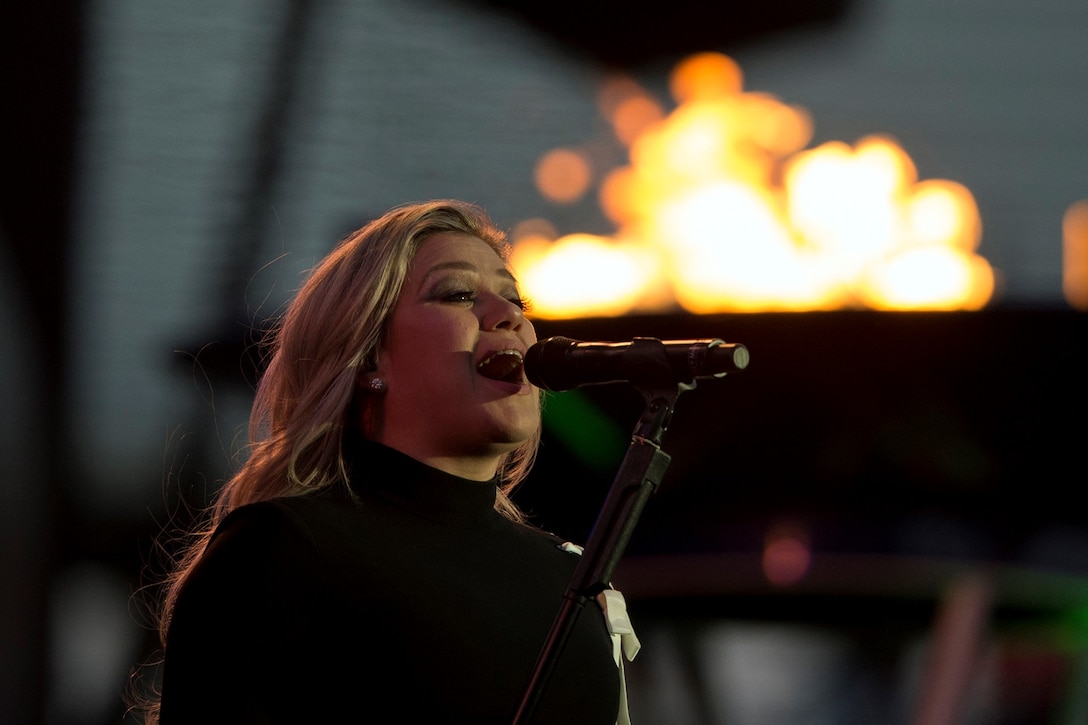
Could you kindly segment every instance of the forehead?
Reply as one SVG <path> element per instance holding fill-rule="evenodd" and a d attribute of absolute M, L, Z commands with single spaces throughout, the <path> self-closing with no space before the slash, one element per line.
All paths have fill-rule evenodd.
<path fill-rule="evenodd" d="M 513 278 L 497 251 L 480 238 L 464 233 L 438 233 L 430 236 L 421 242 L 409 268 L 409 278 L 421 283 L 429 275 L 445 270 L 464 270 Z"/>

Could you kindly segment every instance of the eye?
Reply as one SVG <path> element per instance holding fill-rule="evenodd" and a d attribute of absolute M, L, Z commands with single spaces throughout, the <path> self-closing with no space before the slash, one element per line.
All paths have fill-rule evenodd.
<path fill-rule="evenodd" d="M 456 290 L 444 293 L 441 298 L 443 301 L 451 303 L 472 303 L 476 298 L 476 292 L 472 290 L 465 289 L 461 290 Z"/>
<path fill-rule="evenodd" d="M 525 314 L 531 310 L 532 306 L 529 300 L 522 296 L 517 294 L 515 294 L 506 298 L 510 301 L 510 302 L 521 309 Z"/>

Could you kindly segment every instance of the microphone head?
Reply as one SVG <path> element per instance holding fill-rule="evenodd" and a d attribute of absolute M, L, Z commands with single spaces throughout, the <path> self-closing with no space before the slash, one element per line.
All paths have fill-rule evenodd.
<path fill-rule="evenodd" d="M 554 336 L 536 343 L 527 350 L 524 358 L 525 374 L 530 383 L 541 389 L 556 392 L 572 389 L 578 385 L 575 379 L 565 372 L 569 369 L 564 363 L 571 348 L 577 344 L 576 340 L 560 336 Z"/>

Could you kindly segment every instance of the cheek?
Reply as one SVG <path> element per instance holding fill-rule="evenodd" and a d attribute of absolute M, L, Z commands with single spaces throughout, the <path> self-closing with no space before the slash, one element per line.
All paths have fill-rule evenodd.
<path fill-rule="evenodd" d="M 395 337 L 391 335 L 384 360 L 380 359 L 380 367 L 384 367 L 391 379 L 409 380 L 419 387 L 425 387 L 429 381 L 439 385 L 453 377 L 472 371 L 472 358 L 478 326 L 470 324 L 474 320 L 466 321 L 445 315 L 429 314 L 397 326 Z"/>

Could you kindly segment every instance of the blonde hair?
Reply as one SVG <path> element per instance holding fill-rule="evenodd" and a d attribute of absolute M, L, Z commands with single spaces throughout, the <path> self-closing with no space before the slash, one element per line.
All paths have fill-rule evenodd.
<path fill-rule="evenodd" d="M 162 600 L 157 626 L 163 648 L 177 594 L 201 557 L 216 528 L 228 513 L 246 504 L 278 497 L 298 496 L 341 485 L 350 496 L 343 445 L 344 433 L 352 430 L 358 410 L 355 399 L 360 374 L 374 364 L 410 266 L 422 242 L 431 235 L 447 232 L 469 233 L 488 243 L 507 262 L 509 254 L 507 239 L 480 207 L 460 201 L 440 200 L 397 207 L 342 240 L 314 269 L 271 334 L 271 357 L 257 387 L 249 423 L 248 460 L 223 486 L 208 510 L 204 526 L 194 533 L 162 587 Z M 534 459 L 540 435 L 539 427 L 531 439 L 505 457 L 500 468 L 500 485 L 495 508 L 510 519 L 523 522 L 525 518 L 509 497 L 510 490 L 526 476 Z M 158 723 L 157 702 L 147 708 L 146 723 Z"/>

